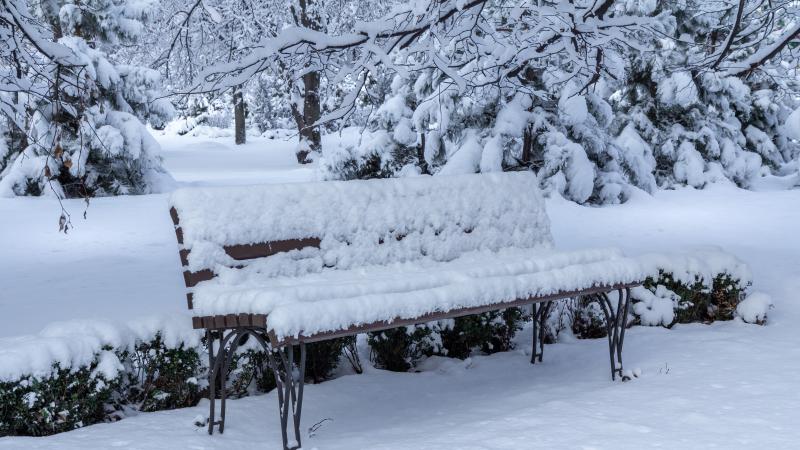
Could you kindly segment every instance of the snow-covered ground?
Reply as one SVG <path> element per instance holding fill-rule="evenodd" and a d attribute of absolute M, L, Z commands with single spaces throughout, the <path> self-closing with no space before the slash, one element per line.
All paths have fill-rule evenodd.
<path fill-rule="evenodd" d="M 767 326 L 760 327 L 735 321 L 710 325 L 681 325 L 672 329 L 635 327 L 626 335 L 624 360 L 628 368 L 641 368 L 642 376 L 629 384 L 609 381 L 606 340 L 568 341 L 546 347 L 544 365 L 528 364 L 530 330 L 523 331 L 516 351 L 462 361 L 435 358 L 426 362 L 421 373 L 394 373 L 368 368 L 364 375 L 347 375 L 307 388 L 303 414 L 303 429 L 329 418 L 305 442 L 305 448 L 337 449 L 720 448 L 796 448 L 800 435 L 800 394 L 795 377 L 800 371 L 800 293 L 800 190 L 751 192 L 719 185 L 703 191 L 685 190 L 659 192 L 656 196 L 637 195 L 625 205 L 595 208 L 552 199 L 547 202 L 557 248 L 567 249 L 615 245 L 630 254 L 716 245 L 746 261 L 754 271 L 754 289 L 771 294 L 776 304 Z M 58 203 L 48 199 L 0 199 L 0 338 L 35 333 L 53 321 L 92 318 L 128 321 L 150 315 L 186 315 L 179 261 L 164 195 L 92 200 L 84 221 L 81 201 L 66 201 L 75 228 L 67 235 L 57 233 Z M 168 449 L 279 448 L 280 441 L 275 394 L 269 394 L 230 402 L 225 435 L 209 436 L 192 422 L 206 411 L 206 406 L 138 415 L 112 424 L 100 424 L 46 438 L 1 438 L 0 449 L 38 448 L 53 449 Z M 315 177 L 313 167 L 296 165 L 291 143 L 257 137 L 240 149 L 230 144 L 231 138 L 161 137 L 167 167 L 182 185 L 218 185 L 310 180 Z"/>

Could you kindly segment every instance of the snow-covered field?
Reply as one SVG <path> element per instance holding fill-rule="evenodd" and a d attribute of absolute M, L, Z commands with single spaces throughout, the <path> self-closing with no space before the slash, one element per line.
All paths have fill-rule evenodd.
<path fill-rule="evenodd" d="M 343 375 L 323 384 L 307 386 L 303 415 L 303 429 L 329 418 L 305 442 L 305 448 L 334 449 L 735 448 L 796 448 L 800 439 L 800 395 L 795 378 L 800 371 L 800 233 L 800 190 L 743 191 L 724 185 L 698 191 L 689 189 L 637 195 L 625 205 L 598 208 L 578 206 L 557 198 L 547 201 L 556 247 L 563 249 L 616 245 L 632 256 L 643 252 L 717 246 L 738 256 L 753 269 L 754 289 L 771 294 L 776 305 L 765 328 L 734 322 L 657 328 L 634 327 L 626 337 L 624 358 L 627 368 L 641 368 L 642 376 L 629 384 L 609 381 L 606 340 L 569 341 L 547 346 L 543 365 L 531 366 L 523 353 L 530 350 L 530 330 L 520 333 L 517 351 L 460 361 L 436 358 L 426 361 L 420 373 L 394 373 L 368 368 L 364 375 Z M 56 321 L 92 318 L 130 323 L 152 315 L 187 316 L 178 258 L 165 195 L 93 199 L 84 221 L 81 201 L 66 201 L 74 227 L 67 236 L 57 233 L 58 203 L 48 198 L 0 199 L 0 345 L 5 346 Z M 145 414 L 110 424 L 101 424 L 46 438 L 1 438 L 0 449 L 38 448 L 55 449 L 168 449 L 279 448 L 280 441 L 275 394 L 269 394 L 230 402 L 225 434 L 210 437 L 192 422 L 207 406 Z M 295 164 L 292 143 L 253 137 L 245 147 L 234 148 L 229 137 L 161 137 L 166 166 L 181 185 L 222 185 L 311 180 L 315 168 Z"/>

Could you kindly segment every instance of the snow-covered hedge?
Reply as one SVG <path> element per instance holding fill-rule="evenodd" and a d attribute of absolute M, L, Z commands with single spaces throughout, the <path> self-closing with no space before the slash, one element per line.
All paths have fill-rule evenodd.
<path fill-rule="evenodd" d="M 185 317 L 155 318 L 124 324 L 93 321 L 76 321 L 52 324 L 37 335 L 0 339 L 0 435 L 46 435 L 64 431 L 105 420 L 115 420 L 125 415 L 124 410 L 130 408 L 147 411 L 185 406 L 196 403 L 202 388 L 199 381 L 204 370 L 200 334 L 191 329 Z"/>
<path fill-rule="evenodd" d="M 632 289 L 631 321 L 635 324 L 650 326 L 663 326 L 669 328 L 678 323 L 708 323 L 719 320 L 731 320 L 737 317 L 748 323 L 765 324 L 768 310 L 773 306 L 768 295 L 759 293 L 746 294 L 753 280 L 748 266 L 733 256 L 719 251 L 701 251 L 678 258 L 673 257 L 662 261 L 658 273 L 648 278 L 643 286 Z M 567 321 L 558 316 L 552 319 L 555 334 L 567 324 L 571 326 L 573 334 L 581 338 L 605 337 L 602 312 L 595 302 L 578 300 L 558 311 L 566 311 Z"/>
<path fill-rule="evenodd" d="M 749 323 L 764 324 L 772 301 L 765 294 L 753 293 L 745 299 L 746 292 L 752 281 L 751 273 L 747 265 L 730 254 L 714 249 L 695 251 L 683 254 L 648 255 L 642 258 L 657 268 L 641 287 L 633 289 L 629 324 L 670 327 L 676 323 L 706 323 L 738 317 Z M 371 348 L 371 359 L 378 366 L 389 370 L 404 371 L 411 369 L 422 358 L 433 355 L 467 358 L 473 352 L 489 353 L 508 350 L 513 346 L 512 338 L 530 316 L 517 307 L 505 310 L 408 327 L 404 327 L 371 334 L 368 341 Z M 552 310 L 548 322 L 546 342 L 554 341 L 560 332 L 569 329 L 579 338 L 601 338 L 606 336 L 605 321 L 600 305 L 587 298 L 561 300 Z"/>
<path fill-rule="evenodd" d="M 119 420 L 132 411 L 154 411 L 195 405 L 207 392 L 207 354 L 201 333 L 191 329 L 189 318 L 178 316 L 171 318 L 156 318 L 127 324 L 78 321 L 50 325 L 38 335 L 0 339 L 0 435 L 19 435 L 42 436 L 66 431 L 99 422 Z M 269 391 L 275 387 L 273 373 L 265 367 L 266 354 L 246 343 L 234 359 L 227 387 L 230 396 L 234 397 Z M 306 372 L 309 381 L 317 382 L 327 379 L 336 367 L 344 348 L 355 341 L 352 337 L 309 345 Z"/>

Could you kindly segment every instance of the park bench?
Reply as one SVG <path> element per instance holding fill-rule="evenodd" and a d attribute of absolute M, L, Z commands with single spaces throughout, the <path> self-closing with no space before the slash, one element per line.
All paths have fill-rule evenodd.
<path fill-rule="evenodd" d="M 534 330 L 531 363 L 542 360 L 545 323 L 553 300 L 590 295 L 600 304 L 605 315 L 612 380 L 622 376 L 622 351 L 631 288 L 640 285 L 648 272 L 636 261 L 610 249 L 558 252 L 554 250 L 543 199 L 532 172 L 505 173 L 216 188 L 179 189 L 170 197 L 171 209 L 194 328 L 205 330 L 209 354 L 209 434 L 225 428 L 225 385 L 232 358 L 243 340 L 253 338 L 265 349 L 269 366 L 275 375 L 284 450 L 299 448 L 306 343 L 531 304 Z M 218 385 L 220 401 L 219 418 L 215 418 Z M 296 358 L 299 376 L 292 376 Z"/>

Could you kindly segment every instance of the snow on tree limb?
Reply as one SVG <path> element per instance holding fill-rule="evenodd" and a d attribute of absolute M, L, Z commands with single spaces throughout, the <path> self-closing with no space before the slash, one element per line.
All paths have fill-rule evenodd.
<path fill-rule="evenodd" d="M 794 26 L 789 28 L 785 31 L 772 43 L 761 48 L 748 58 L 740 63 L 736 63 L 728 72 L 729 75 L 738 76 L 749 74 L 763 66 L 767 62 L 774 58 L 779 54 L 792 42 L 796 40 L 800 37 L 800 20 L 794 24 Z M 800 7 L 796 13 L 800 14 Z"/>
<path fill-rule="evenodd" d="M 563 82 L 578 78 L 587 87 L 598 80 L 598 74 L 603 68 L 605 54 L 621 53 L 630 43 L 632 36 L 648 33 L 649 17 L 628 16 L 614 9 L 612 0 L 587 4 L 563 0 L 536 6 L 525 1 L 487 8 L 489 0 L 439 0 L 428 3 L 424 9 L 414 5 L 399 7 L 378 20 L 358 26 L 350 33 L 331 34 L 301 27 L 284 28 L 276 37 L 264 40 L 246 56 L 230 63 L 216 64 L 200 75 L 200 81 L 188 92 L 208 92 L 239 84 L 280 61 L 292 70 L 301 67 L 313 67 L 339 79 L 349 76 L 355 78 L 380 66 L 401 74 L 412 65 L 415 72 L 432 68 L 443 73 L 463 92 L 489 83 L 505 89 L 535 92 L 524 71 L 554 64 L 568 65 L 570 74 Z"/>

